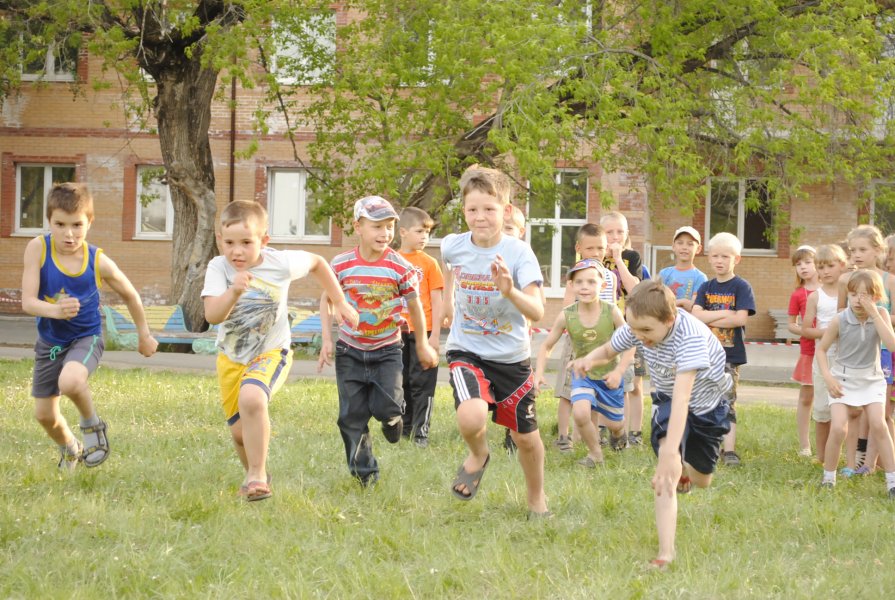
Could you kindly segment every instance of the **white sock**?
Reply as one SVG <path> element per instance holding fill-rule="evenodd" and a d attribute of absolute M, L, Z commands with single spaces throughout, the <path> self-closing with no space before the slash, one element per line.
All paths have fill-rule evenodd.
<path fill-rule="evenodd" d="M 885 475 L 886 485 L 887 489 L 895 488 L 895 472 L 886 472 Z"/>
<path fill-rule="evenodd" d="M 831 483 L 836 484 L 836 470 L 828 471 L 824 470 L 823 475 L 823 483 Z"/>

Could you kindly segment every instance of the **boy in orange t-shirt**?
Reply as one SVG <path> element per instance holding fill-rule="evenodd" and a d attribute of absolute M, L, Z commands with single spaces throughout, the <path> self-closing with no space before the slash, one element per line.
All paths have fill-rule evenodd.
<path fill-rule="evenodd" d="M 440 335 L 440 324 L 442 320 L 442 291 L 444 287 L 444 279 L 439 263 L 423 251 L 434 223 L 430 216 L 423 210 L 415 207 L 407 207 L 401 213 L 398 225 L 401 241 L 399 253 L 414 266 L 418 280 L 419 297 L 423 306 L 429 344 L 438 352 Z M 418 447 L 428 447 L 429 428 L 438 373 L 438 368 L 424 369 L 420 364 L 415 352 L 416 336 L 409 318 L 405 317 L 402 328 L 403 354 L 403 383 L 405 406 L 403 437 L 412 439 Z"/>

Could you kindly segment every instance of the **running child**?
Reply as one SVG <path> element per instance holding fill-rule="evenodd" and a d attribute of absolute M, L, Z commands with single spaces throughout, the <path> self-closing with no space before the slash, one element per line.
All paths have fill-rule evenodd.
<path fill-rule="evenodd" d="M 732 386 L 732 380 L 726 369 L 726 354 L 716 336 L 694 316 L 677 307 L 674 294 L 658 280 L 640 283 L 630 295 L 626 304 L 626 325 L 615 331 L 610 341 L 573 363 L 573 368 L 580 377 L 593 367 L 604 364 L 632 347 L 641 349 L 654 387 L 651 436 L 651 445 L 659 460 L 652 482 L 655 495 L 655 512 L 659 543 L 658 553 L 651 566 L 664 567 L 674 560 L 678 493 L 688 493 L 693 484 L 702 488 L 710 486 L 723 436 L 729 429 L 727 396 Z"/>
<path fill-rule="evenodd" d="M 334 301 L 337 318 L 356 323 L 358 315 L 346 302 L 331 271 L 322 257 L 302 251 L 282 251 L 268 248 L 268 218 L 265 208 L 254 201 L 233 201 L 222 210 L 217 241 L 222 254 L 213 258 L 208 265 L 202 292 L 206 320 L 212 324 L 220 324 L 217 339 L 218 352 L 216 365 L 223 409 L 235 448 L 246 474 L 237 494 L 251 502 L 271 497 L 270 479 L 266 466 L 270 437 L 269 402 L 286 380 L 292 363 L 291 339 L 287 303 L 289 287 L 292 281 L 312 273 Z"/>
<path fill-rule="evenodd" d="M 848 305 L 830 324 L 818 346 L 817 361 L 829 391 L 832 421 L 825 457 L 822 487 L 833 488 L 836 482 L 836 470 L 848 420 L 848 407 L 860 407 L 867 416 L 870 433 L 878 448 L 879 460 L 884 470 L 888 497 L 895 500 L 895 449 L 885 422 L 886 382 L 880 366 L 880 341 L 891 351 L 895 349 L 895 335 L 886 310 L 876 304 L 886 296 L 882 280 L 873 269 L 860 269 L 850 275 L 846 285 Z M 825 354 L 835 341 L 838 347 L 835 361 L 831 364 Z"/>
<path fill-rule="evenodd" d="M 812 246 L 802 245 L 792 254 L 791 260 L 796 272 L 796 288 L 791 296 L 789 306 L 789 332 L 800 336 L 800 354 L 791 378 L 800 384 L 799 401 L 797 407 L 797 434 L 800 448 L 799 456 L 812 457 L 809 434 L 810 414 L 814 396 L 812 370 L 815 348 L 815 341 L 804 336 L 802 331 L 805 323 L 805 313 L 809 297 L 820 285 L 815 264 L 816 251 Z"/>
<path fill-rule="evenodd" d="M 555 320 L 548 336 L 539 349 L 534 379 L 537 388 L 543 380 L 544 369 L 550 353 L 559 339 L 567 332 L 576 358 L 581 358 L 597 347 L 608 341 L 614 331 L 624 325 L 624 318 L 614 302 L 601 299 L 599 294 L 604 287 L 605 278 L 611 275 L 598 259 L 582 259 L 569 270 L 567 289 L 572 289 L 577 301 L 565 307 Z M 591 368 L 583 378 L 572 375 L 571 390 L 571 401 L 575 427 L 588 449 L 588 454 L 577 463 L 590 469 L 604 462 L 598 433 L 592 421 L 592 413 L 598 413 L 604 417 L 610 432 L 612 448 L 618 446 L 624 435 L 624 393 L 621 387 L 624 372 L 633 358 L 633 350 L 625 353 L 621 362 L 616 358 L 605 365 Z"/>
<path fill-rule="evenodd" d="M 98 366 L 104 349 L 100 311 L 100 287 L 105 283 L 124 300 L 137 329 L 139 354 L 148 357 L 155 353 L 158 343 L 151 334 L 145 318 L 141 298 L 129 280 L 102 250 L 85 242 L 94 218 L 94 199 L 85 184 L 63 183 L 52 186 L 46 201 L 46 214 L 50 232 L 32 239 L 25 248 L 22 281 L 22 309 L 37 318 L 38 337 L 35 346 L 35 361 L 32 382 L 32 395 L 35 401 L 35 418 L 59 448 L 58 469 L 72 472 L 81 461 L 88 467 L 96 467 L 107 459 L 110 452 L 106 422 L 97 415 L 88 379 Z M 83 443 L 76 438 L 60 410 L 60 397 L 67 396 L 78 410 Z"/>
<path fill-rule="evenodd" d="M 322 344 L 318 369 L 332 362 L 335 345 L 335 366 L 339 403 L 338 427 L 344 444 L 349 473 L 365 487 L 377 483 L 379 476 L 379 465 L 374 453 L 369 427 L 371 416 L 380 422 L 383 435 L 390 444 L 399 443 L 403 432 L 404 403 L 402 379 L 403 367 L 400 324 L 402 307 L 406 306 L 414 331 L 428 331 L 418 293 L 415 268 L 389 246 L 394 236 L 398 215 L 388 201 L 376 195 L 359 199 L 354 205 L 354 230 L 358 237 L 358 246 L 333 258 L 332 267 L 348 301 L 359 313 L 358 323 L 343 323 L 339 330 L 337 343 L 333 344 L 328 312 L 325 308 L 328 292 L 321 298 Z M 437 368 L 438 354 L 429 344 L 428 336 L 420 336 L 414 340 L 421 369 Z"/>
<path fill-rule="evenodd" d="M 401 212 L 399 220 L 400 245 L 399 254 L 413 265 L 417 276 L 418 292 L 424 313 L 428 343 L 437 353 L 440 343 L 444 279 L 439 262 L 424 252 L 434 222 L 424 210 L 416 207 L 407 207 Z M 403 437 L 412 440 L 419 447 L 427 447 L 429 442 L 429 432 L 439 369 L 423 368 L 416 354 L 416 337 L 421 334 L 414 329 L 409 312 L 404 311 L 401 316 L 404 322 L 402 329 L 403 389 L 405 404 L 405 412 L 403 427 Z"/>
<path fill-rule="evenodd" d="M 549 516 L 544 491 L 544 448 L 538 431 L 530 359 L 530 339 L 528 321 L 536 322 L 543 317 L 544 307 L 541 295 L 542 274 L 531 246 L 503 234 L 503 223 L 511 214 L 509 179 L 500 171 L 475 165 L 468 168 L 459 181 L 465 219 L 470 232 L 445 236 L 442 245 L 442 256 L 451 271 L 452 288 L 445 298 L 445 310 L 452 322 L 446 348 L 457 413 L 458 429 L 469 449 L 469 454 L 459 468 L 451 488 L 453 496 L 468 501 L 475 497 L 490 459 L 486 430 L 488 412 L 496 423 L 511 429 L 526 482 L 529 517 L 534 518 Z"/>

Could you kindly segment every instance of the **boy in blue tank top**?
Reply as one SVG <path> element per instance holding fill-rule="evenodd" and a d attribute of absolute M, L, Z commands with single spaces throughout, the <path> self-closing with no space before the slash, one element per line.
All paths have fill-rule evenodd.
<path fill-rule="evenodd" d="M 548 336 L 539 349 L 534 377 L 537 390 L 545 381 L 543 375 L 548 356 L 565 331 L 569 332 L 574 358 L 581 358 L 610 339 L 614 331 L 625 324 L 624 317 L 614 302 L 608 302 L 600 298 L 601 291 L 605 286 L 605 278 L 611 275 L 597 259 L 582 259 L 568 271 L 568 287 L 574 290 L 576 302 L 564 308 L 557 317 Z M 589 450 L 588 455 L 577 463 L 583 467 L 594 468 L 604 462 L 598 433 L 591 418 L 591 410 L 604 416 L 611 436 L 610 443 L 616 449 L 624 439 L 624 393 L 622 385 L 624 373 L 633 360 L 635 352 L 631 350 L 623 355 L 622 359 L 615 358 L 609 364 L 591 369 L 583 376 L 572 375 L 570 394 L 572 413 L 576 428 Z"/>
<path fill-rule="evenodd" d="M 98 248 L 86 243 L 85 238 L 93 220 L 93 198 L 84 184 L 64 183 L 53 186 L 47 198 L 46 216 L 49 222 L 50 233 L 35 238 L 26 245 L 22 283 L 22 307 L 25 312 L 37 317 L 38 337 L 35 347 L 35 363 L 32 385 L 36 419 L 60 449 L 59 469 L 71 471 L 82 461 L 88 467 L 95 467 L 105 461 L 110 452 L 106 423 L 97 416 L 88 382 L 89 376 L 98 366 L 104 347 L 100 314 L 100 287 L 105 283 L 121 296 L 128 308 L 138 331 L 138 351 L 147 358 L 155 352 L 158 344 L 149 331 L 140 297 L 134 287 L 113 261 Z M 74 436 L 59 408 L 61 394 L 69 397 L 80 413 L 80 426 L 84 439 L 83 444 Z"/>

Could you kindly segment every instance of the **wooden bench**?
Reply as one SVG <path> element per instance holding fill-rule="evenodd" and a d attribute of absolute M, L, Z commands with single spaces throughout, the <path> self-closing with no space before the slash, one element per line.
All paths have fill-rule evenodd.
<path fill-rule="evenodd" d="M 172 306 L 148 306 L 144 308 L 147 323 L 158 343 L 175 344 L 190 344 L 196 353 L 215 354 L 214 340 L 217 334 L 216 327 L 204 332 L 191 332 L 186 329 L 182 308 L 179 304 Z M 103 305 L 102 309 L 105 317 L 107 339 L 122 349 L 137 350 L 138 338 L 134 322 L 126 306 L 111 306 Z"/>
<path fill-rule="evenodd" d="M 788 327 L 789 323 L 788 309 L 769 309 L 769 314 L 775 323 L 775 331 L 774 335 L 775 339 L 785 340 L 788 345 L 793 341 L 797 341 L 801 338 L 789 331 Z"/>
<path fill-rule="evenodd" d="M 173 306 L 149 306 L 144 308 L 147 322 L 154 336 L 159 343 L 177 344 L 190 344 L 194 352 L 200 354 L 215 354 L 217 350 L 216 346 L 217 326 L 203 332 L 191 332 L 186 329 L 181 305 Z M 137 350 L 138 338 L 135 325 L 126 306 L 102 306 L 105 317 L 107 339 L 122 349 Z M 318 352 L 322 343 L 320 315 L 307 309 L 290 308 L 289 317 L 291 325 L 292 345 L 308 346 L 308 352 Z"/>

